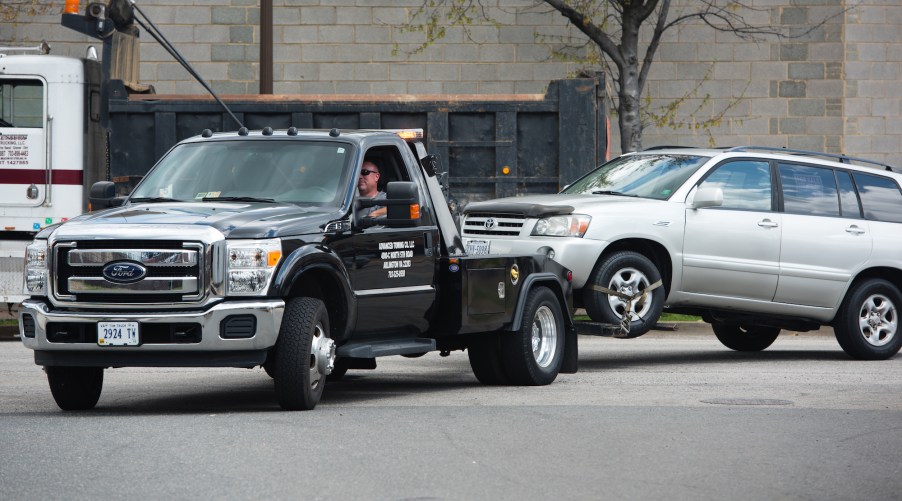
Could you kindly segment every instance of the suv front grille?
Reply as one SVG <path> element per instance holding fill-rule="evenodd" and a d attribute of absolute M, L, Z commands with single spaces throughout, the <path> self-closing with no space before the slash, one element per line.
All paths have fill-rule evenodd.
<path fill-rule="evenodd" d="M 56 271 L 54 292 L 57 299 L 76 302 L 141 304 L 148 303 L 174 303 L 200 300 L 204 293 L 203 261 L 203 245 L 198 243 L 185 243 L 173 241 L 113 241 L 91 240 L 93 241 L 63 242 L 57 243 L 54 250 L 55 254 Z M 104 270 L 110 263 L 124 263 L 129 267 L 142 269 L 143 277 L 128 284 L 109 280 L 104 276 Z"/>
<path fill-rule="evenodd" d="M 518 236 L 526 220 L 526 216 L 522 215 L 503 214 L 471 213 L 465 217 L 462 229 L 463 236 Z"/>

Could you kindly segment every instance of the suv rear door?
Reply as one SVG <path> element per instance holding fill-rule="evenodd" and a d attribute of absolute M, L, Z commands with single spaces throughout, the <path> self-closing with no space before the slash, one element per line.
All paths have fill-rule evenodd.
<path fill-rule="evenodd" d="M 779 281 L 774 301 L 798 305 L 833 308 L 838 305 L 851 279 L 871 255 L 872 243 L 869 222 L 863 219 L 854 184 L 848 171 L 781 161 L 778 166 L 782 192 L 783 226 Z"/>

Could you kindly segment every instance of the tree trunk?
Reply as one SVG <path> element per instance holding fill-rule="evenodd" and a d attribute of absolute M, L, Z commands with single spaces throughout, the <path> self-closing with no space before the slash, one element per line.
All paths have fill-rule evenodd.
<path fill-rule="evenodd" d="M 623 153 L 641 150 L 642 128 L 640 112 L 641 96 L 638 52 L 640 20 L 628 9 L 624 9 L 623 16 L 621 44 L 619 48 L 622 58 L 622 63 L 619 67 L 619 102 L 618 107 L 621 138 L 621 149 Z"/>

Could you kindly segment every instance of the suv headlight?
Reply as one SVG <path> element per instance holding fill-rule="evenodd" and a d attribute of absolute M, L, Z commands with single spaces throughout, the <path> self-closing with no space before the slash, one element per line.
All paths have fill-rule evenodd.
<path fill-rule="evenodd" d="M 562 216 L 555 216 L 539 219 L 531 234 L 533 236 L 579 237 L 583 237 L 587 230 L 591 220 L 591 216 L 579 214 L 571 214 Z"/>
<path fill-rule="evenodd" d="M 47 240 L 35 240 L 26 247 L 25 258 L 24 294 L 29 295 L 47 295 L 48 264 L 48 244 Z"/>
<path fill-rule="evenodd" d="M 265 295 L 271 281 L 274 271 L 282 256 L 281 243 L 279 239 L 269 239 L 267 240 L 243 240 L 227 241 L 227 278 L 226 295 Z"/>

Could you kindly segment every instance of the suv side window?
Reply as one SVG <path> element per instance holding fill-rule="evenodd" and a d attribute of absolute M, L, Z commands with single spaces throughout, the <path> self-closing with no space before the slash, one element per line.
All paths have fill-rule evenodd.
<path fill-rule="evenodd" d="M 836 179 L 839 190 L 841 209 L 841 217 L 846 218 L 860 219 L 862 218 L 860 205 L 850 173 L 845 171 L 835 171 Z"/>
<path fill-rule="evenodd" d="M 853 177 L 861 198 L 865 219 L 888 222 L 902 222 L 902 194 L 896 182 L 891 179 L 880 176 L 871 175 L 853 171 Z"/>
<path fill-rule="evenodd" d="M 723 203 L 721 208 L 728 209 L 763 211 L 772 211 L 772 188 L 769 161 L 740 160 L 725 163 L 721 165 L 701 183 L 699 187 L 720 187 L 723 192 Z"/>
<path fill-rule="evenodd" d="M 838 193 L 833 169 L 793 164 L 786 164 L 780 163 L 779 168 L 780 177 L 782 188 L 784 209 L 786 213 L 807 215 L 839 217 L 840 211 Z"/>

